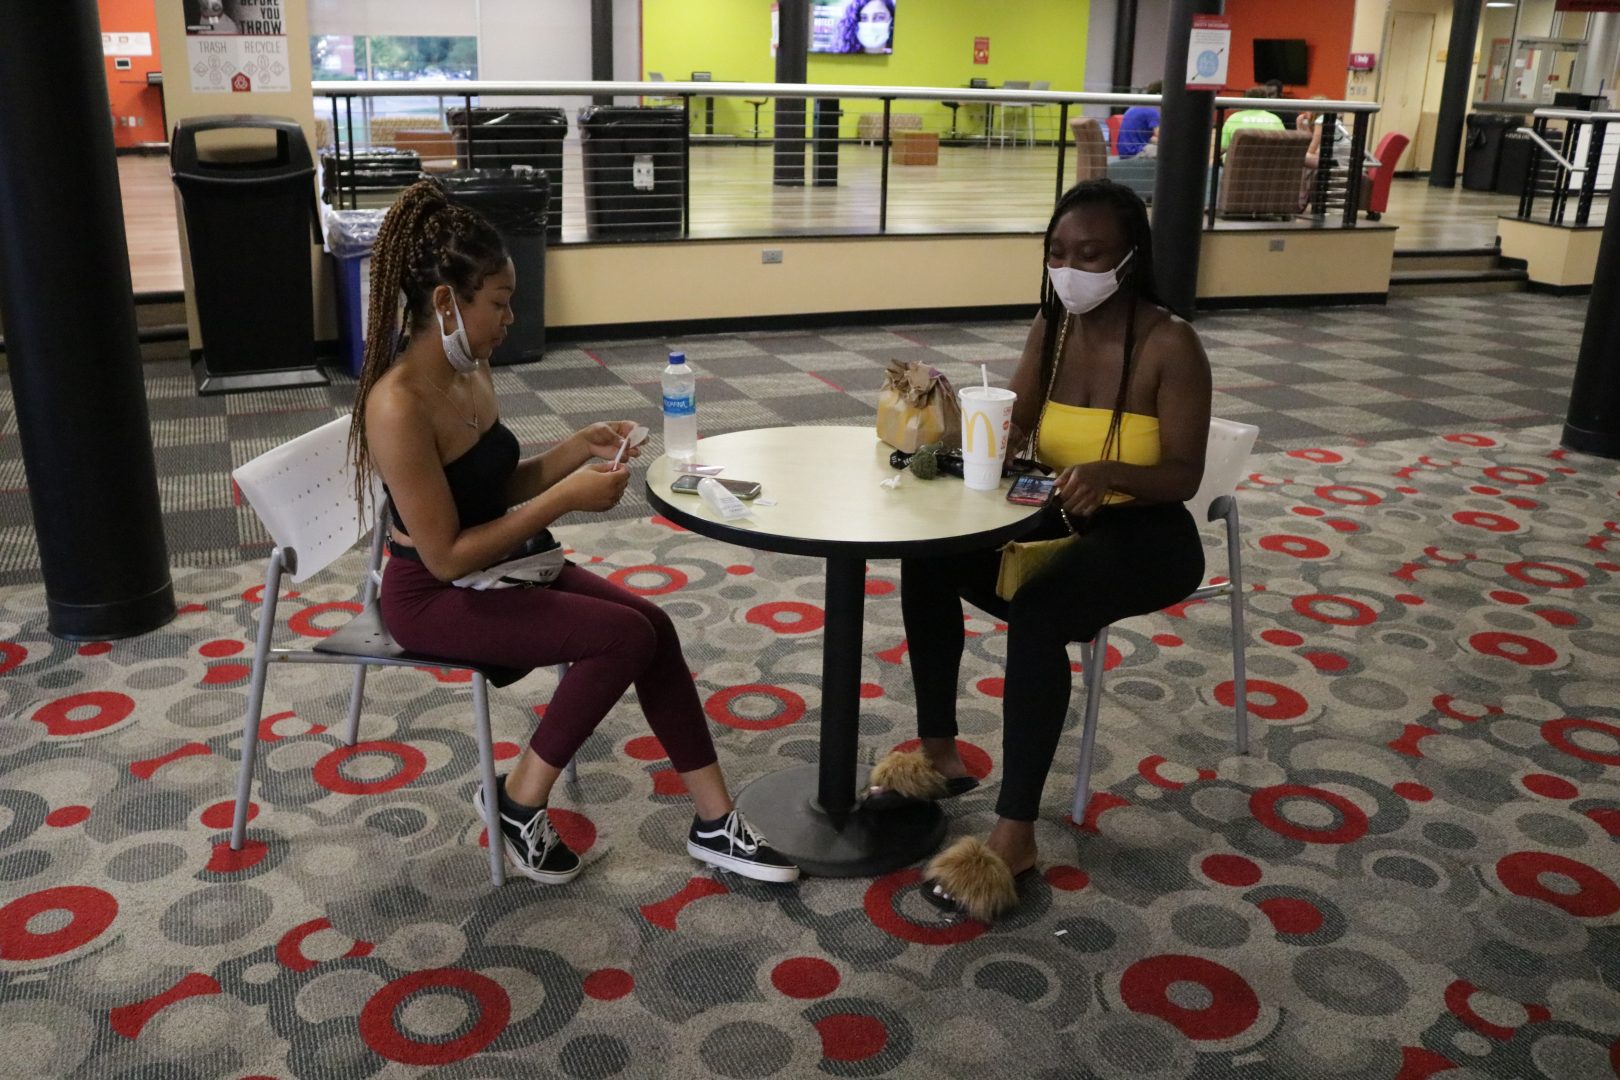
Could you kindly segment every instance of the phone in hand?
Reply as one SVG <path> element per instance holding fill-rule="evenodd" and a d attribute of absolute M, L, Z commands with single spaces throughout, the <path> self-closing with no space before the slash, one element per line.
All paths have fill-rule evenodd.
<path fill-rule="evenodd" d="M 762 486 L 759 482 L 714 478 L 738 498 L 746 501 L 755 499 L 761 494 Z M 699 482 L 707 478 L 698 475 L 686 474 L 677 478 L 671 485 L 671 492 L 685 494 L 697 494 Z"/>
<path fill-rule="evenodd" d="M 1054 477 L 1046 477 L 1031 475 L 1021 475 L 1015 479 L 1006 496 L 1008 501 L 1024 505 L 1037 506 L 1043 505 L 1049 500 L 1056 481 Z"/>

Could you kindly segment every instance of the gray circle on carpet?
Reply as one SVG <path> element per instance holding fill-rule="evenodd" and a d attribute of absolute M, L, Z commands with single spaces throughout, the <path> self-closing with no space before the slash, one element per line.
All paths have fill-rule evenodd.
<path fill-rule="evenodd" d="M 741 1080 L 771 1076 L 789 1064 L 792 1057 L 792 1042 L 786 1034 L 761 1022 L 749 1021 L 737 1021 L 723 1025 L 708 1034 L 700 1045 L 700 1055 L 704 1063 L 718 1075 Z"/>
<path fill-rule="evenodd" d="M 631 1056 L 629 1049 L 622 1040 L 606 1034 L 590 1034 L 573 1039 L 565 1045 L 559 1056 L 559 1064 L 566 1074 L 579 1080 L 606 1080 L 621 1073 L 630 1062 Z"/>
<path fill-rule="evenodd" d="M 178 844 L 163 842 L 154 842 L 141 845 L 122 852 L 110 859 L 106 865 L 105 872 L 112 880 L 130 883 L 149 882 L 166 876 L 176 870 L 186 859 L 185 849 Z"/>
<path fill-rule="evenodd" d="M 1223 948 L 1241 945 L 1248 939 L 1250 932 L 1248 924 L 1233 912 L 1208 904 L 1194 904 L 1175 912 L 1171 917 L 1171 929 L 1183 940 L 1193 945 L 1206 948 Z"/>
<path fill-rule="evenodd" d="M 196 891 L 174 902 L 159 919 L 159 927 L 169 940 L 184 945 L 217 945 L 239 939 L 256 929 L 268 919 L 273 909 L 273 902 L 263 891 L 245 884 L 222 884 Z"/>
<path fill-rule="evenodd" d="M 1329 1008 L 1355 1016 L 1386 1016 L 1399 1011 L 1410 997 L 1410 989 L 1398 971 L 1391 965 L 1369 954 L 1344 947 L 1328 947 L 1301 954 L 1293 963 L 1294 977 L 1301 989 L 1313 1000 Z"/>

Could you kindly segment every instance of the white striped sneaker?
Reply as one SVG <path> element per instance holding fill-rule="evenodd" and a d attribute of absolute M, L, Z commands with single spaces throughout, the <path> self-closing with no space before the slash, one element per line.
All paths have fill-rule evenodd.
<path fill-rule="evenodd" d="M 772 848 L 764 838 L 749 825 L 738 810 L 734 809 L 723 819 L 708 825 L 695 816 L 688 836 L 687 849 L 690 855 L 714 867 L 734 872 L 745 877 L 768 882 L 792 882 L 800 876 L 799 868 L 779 852 Z"/>
<path fill-rule="evenodd" d="M 564 884 L 579 875 L 583 862 L 562 840 L 551 823 L 546 808 L 541 808 L 525 821 L 499 812 L 501 841 L 506 862 L 523 875 L 543 884 Z M 485 819 L 484 790 L 480 786 L 473 797 L 481 821 Z M 504 787 L 504 776 L 498 783 Z"/>

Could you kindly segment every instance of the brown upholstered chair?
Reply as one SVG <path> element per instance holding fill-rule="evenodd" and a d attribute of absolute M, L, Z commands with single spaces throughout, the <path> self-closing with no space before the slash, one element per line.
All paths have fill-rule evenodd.
<path fill-rule="evenodd" d="M 1101 123 L 1094 117 L 1073 117 L 1069 122 L 1075 143 L 1076 171 L 1075 182 L 1080 182 L 1088 180 L 1106 178 L 1108 174 L 1108 152 Z"/>
<path fill-rule="evenodd" d="M 1311 140 L 1308 132 L 1263 130 L 1244 128 L 1235 132 L 1226 153 L 1217 210 L 1224 217 L 1266 217 L 1293 218 L 1298 214 L 1301 187 L 1306 168 L 1305 159 Z"/>
<path fill-rule="evenodd" d="M 393 136 L 393 145 L 400 150 L 415 150 L 420 157 L 422 170 L 426 173 L 444 173 L 456 170 L 459 166 L 454 135 L 448 130 L 397 130 Z"/>

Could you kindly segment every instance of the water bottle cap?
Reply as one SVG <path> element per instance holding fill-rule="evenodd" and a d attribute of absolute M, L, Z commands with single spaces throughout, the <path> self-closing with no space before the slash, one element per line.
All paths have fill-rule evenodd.
<path fill-rule="evenodd" d="M 669 364 L 676 365 L 685 364 L 686 360 L 685 356 L 683 352 L 671 352 L 669 355 Z"/>

